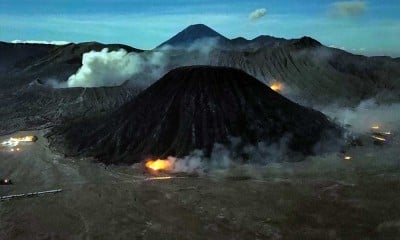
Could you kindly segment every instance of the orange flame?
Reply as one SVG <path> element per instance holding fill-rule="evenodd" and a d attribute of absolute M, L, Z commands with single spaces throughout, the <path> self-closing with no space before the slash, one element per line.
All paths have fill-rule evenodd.
<path fill-rule="evenodd" d="M 282 83 L 276 82 L 274 83 L 270 86 L 271 89 L 277 92 L 281 91 L 283 87 Z"/>
<path fill-rule="evenodd" d="M 158 160 L 148 160 L 145 165 L 146 167 L 155 171 L 164 170 L 171 170 L 173 166 L 173 161 L 168 159 L 169 160 L 156 159 Z"/>

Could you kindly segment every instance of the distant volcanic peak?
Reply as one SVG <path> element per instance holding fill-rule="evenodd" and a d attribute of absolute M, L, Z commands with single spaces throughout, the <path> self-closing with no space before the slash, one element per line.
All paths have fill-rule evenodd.
<path fill-rule="evenodd" d="M 283 41 L 287 39 L 275 37 L 268 35 L 261 35 L 259 36 L 258 36 L 252 39 L 251 41 L 261 42 L 262 41 Z"/>
<path fill-rule="evenodd" d="M 225 38 L 225 37 L 211 28 L 203 24 L 196 24 L 188 26 L 186 29 L 185 29 L 180 32 L 177 36 L 181 35 L 179 34 L 185 34 L 189 39 L 187 40 L 190 40 L 190 37 L 199 39 L 197 38 L 216 37 Z"/>
<path fill-rule="evenodd" d="M 244 146 L 249 144 L 253 145 L 262 142 L 269 144 L 274 143 L 289 135 L 289 148 L 304 153 L 310 153 L 314 144 L 318 141 L 324 129 L 334 126 L 321 113 L 299 106 L 275 92 L 253 77 L 240 70 L 226 67 L 192 66 L 178 68 L 171 71 L 136 97 L 133 101 L 126 104 L 115 112 L 101 119 L 84 121 L 59 130 L 59 134 L 64 135 L 58 139 L 66 139 L 60 146 L 67 146 L 66 155 L 82 154 L 96 157 L 101 161 L 108 163 L 130 163 L 142 161 L 147 157 L 163 158 L 168 156 L 183 157 L 198 149 L 209 155 L 216 143 L 229 144 L 230 137 L 239 137 Z"/>
<path fill-rule="evenodd" d="M 282 43 L 288 42 L 298 48 L 314 47 L 322 45 L 318 41 L 309 37 L 304 37 L 297 39 L 288 40 L 284 38 L 279 38 L 267 35 L 261 35 L 250 40 L 243 37 L 240 37 L 229 39 L 217 32 L 211 28 L 203 24 L 195 24 L 189 26 L 168 40 L 158 46 L 159 47 L 165 46 L 167 45 L 175 47 L 187 47 L 199 40 L 209 38 L 216 39 L 221 47 L 234 48 L 232 49 L 251 48 L 267 46 L 278 45 Z"/>
<path fill-rule="evenodd" d="M 230 43 L 237 44 L 247 44 L 251 41 L 243 37 L 236 37 L 238 38 L 234 38 L 230 40 L 232 42 Z"/>
<path fill-rule="evenodd" d="M 174 36 L 170 39 L 158 46 L 170 45 L 173 46 L 184 46 L 193 43 L 197 40 L 203 39 L 206 38 L 216 38 L 220 40 L 227 41 L 228 39 L 211 28 L 203 24 L 195 24 L 189 26 Z"/>
<path fill-rule="evenodd" d="M 230 40 L 237 41 L 249 41 L 249 40 L 243 37 L 237 37 Z"/>
<path fill-rule="evenodd" d="M 297 47 L 301 48 L 314 47 L 319 47 L 323 45 L 318 41 L 312 38 L 307 36 L 303 36 L 302 38 L 293 40 L 294 45 Z"/>
<path fill-rule="evenodd" d="M 192 32 L 197 32 L 208 33 L 220 35 L 220 34 L 216 32 L 216 31 L 204 24 L 192 24 L 194 25 L 190 25 L 181 32 L 183 32 L 187 31 Z"/>

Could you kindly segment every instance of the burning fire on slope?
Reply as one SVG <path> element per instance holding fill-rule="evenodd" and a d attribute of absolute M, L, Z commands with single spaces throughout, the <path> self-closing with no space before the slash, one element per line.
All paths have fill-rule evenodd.
<path fill-rule="evenodd" d="M 24 137 L 20 137 L 16 138 L 12 137 L 11 138 L 7 140 L 2 142 L 1 145 L 4 146 L 11 147 L 15 147 L 19 145 L 22 142 L 34 142 L 38 140 L 39 139 L 35 136 L 26 136 Z M 19 148 L 16 149 L 18 152 L 19 150 Z M 12 151 L 14 151 L 15 149 L 13 148 Z"/>
<path fill-rule="evenodd" d="M 154 171 L 168 171 L 173 169 L 174 161 L 175 163 L 174 159 L 170 158 L 168 159 L 164 159 L 148 160 L 146 161 L 145 166 L 149 169 L 153 170 Z"/>
<path fill-rule="evenodd" d="M 277 92 L 278 92 L 282 91 L 283 85 L 282 83 L 278 82 L 273 82 L 270 86 L 271 89 Z"/>
<path fill-rule="evenodd" d="M 37 137 L 35 136 L 24 136 L 26 137 L 15 138 L 11 138 L 9 139 L 13 139 L 19 142 L 33 142 L 37 141 Z"/>

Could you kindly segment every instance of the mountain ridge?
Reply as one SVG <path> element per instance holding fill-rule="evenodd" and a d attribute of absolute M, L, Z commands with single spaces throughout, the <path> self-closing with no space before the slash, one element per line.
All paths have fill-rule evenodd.
<path fill-rule="evenodd" d="M 194 24 L 190 25 L 156 47 L 156 49 L 164 46 L 183 47 L 187 47 L 199 40 L 208 38 L 212 38 L 217 40 L 218 44 L 224 47 L 246 47 L 242 45 L 244 45 L 255 47 L 255 46 L 279 43 L 287 40 L 283 38 L 279 38 L 271 36 L 265 35 L 261 35 L 249 40 L 243 37 L 238 37 L 230 39 L 219 33 L 215 30 L 208 26 L 204 24 Z"/>

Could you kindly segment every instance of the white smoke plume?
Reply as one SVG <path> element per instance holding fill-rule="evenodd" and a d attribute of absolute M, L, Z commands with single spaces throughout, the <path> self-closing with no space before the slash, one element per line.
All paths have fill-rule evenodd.
<path fill-rule="evenodd" d="M 204 38 L 194 41 L 187 49 L 189 52 L 198 51 L 204 55 L 208 55 L 214 49 L 219 47 L 218 44 L 218 38 Z"/>
<path fill-rule="evenodd" d="M 167 65 L 166 70 L 168 71 L 178 67 L 184 66 L 199 65 L 216 65 L 216 57 L 213 57 L 213 50 L 221 47 L 218 42 L 218 38 L 204 38 L 195 41 L 188 46 L 162 46 L 161 51 L 165 52 L 169 57 L 169 61 Z"/>
<path fill-rule="evenodd" d="M 71 42 L 63 41 L 48 41 L 32 40 L 14 40 L 10 42 L 16 44 L 24 43 L 31 44 L 38 44 L 55 45 L 66 45 L 70 43 Z"/>
<path fill-rule="evenodd" d="M 256 145 L 243 145 L 240 138 L 230 138 L 230 143 L 226 145 L 215 143 L 211 153 L 209 157 L 206 157 L 203 151 L 199 150 L 195 150 L 187 156 L 182 158 L 168 157 L 168 159 L 173 165 L 171 172 L 180 173 L 182 172 L 187 173 L 195 173 L 201 175 L 220 170 L 228 169 L 245 163 L 254 164 L 259 164 L 263 165 L 277 162 L 288 161 L 289 155 L 288 142 L 291 138 L 288 136 L 284 136 L 278 143 L 268 144 L 261 142 Z"/>
<path fill-rule="evenodd" d="M 250 13 L 248 17 L 251 21 L 256 21 L 265 16 L 266 14 L 266 9 L 264 8 L 261 8 L 257 9 Z"/>
<path fill-rule="evenodd" d="M 400 129 L 400 103 L 386 104 L 378 104 L 374 99 L 370 99 L 360 103 L 357 107 L 353 108 L 343 108 L 335 106 L 331 106 L 322 108 L 321 111 L 335 121 L 344 126 L 348 128 L 355 133 L 366 133 L 370 131 L 372 125 L 378 125 L 389 130 L 393 129 Z"/>
<path fill-rule="evenodd" d="M 67 87 L 91 87 L 118 86 L 122 84 L 126 81 L 129 81 L 136 86 L 143 87 L 147 87 L 170 70 L 177 67 L 200 64 L 210 64 L 210 55 L 212 50 L 216 48 L 218 44 L 218 40 L 213 38 L 200 39 L 185 47 L 175 46 L 164 46 L 154 50 L 141 53 L 129 53 L 123 49 L 116 51 L 110 51 L 106 48 L 99 52 L 93 51 L 83 54 L 82 65 L 80 69 L 74 74 L 68 78 Z M 52 80 L 51 85 L 57 87 L 65 87 L 65 84 L 61 83 L 56 84 Z"/>
<path fill-rule="evenodd" d="M 194 173 L 203 174 L 205 173 L 205 169 L 207 164 L 203 152 L 199 150 L 196 150 L 192 152 L 192 153 L 185 157 L 180 159 L 178 158 L 170 157 L 167 159 L 173 162 L 173 167 L 172 172 L 178 173 L 182 172 L 189 173 Z"/>
<path fill-rule="evenodd" d="M 93 51 L 83 54 L 82 63 L 82 67 L 77 72 L 77 73 L 69 77 L 68 82 L 68 87 L 89 87 L 112 86 L 116 86 L 120 85 L 131 78 L 136 74 L 138 74 L 148 69 L 148 65 L 152 66 L 146 73 L 149 75 L 155 75 L 153 69 L 159 69 L 159 66 L 162 65 L 164 58 L 164 54 L 157 52 L 145 53 L 141 54 L 135 53 L 129 53 L 123 49 L 116 51 L 110 51 L 106 48 L 99 52 Z"/>
<path fill-rule="evenodd" d="M 196 40 L 189 45 L 176 45 L 178 46 L 164 45 L 156 50 L 163 52 L 169 56 L 170 64 L 175 67 L 182 64 L 186 65 L 203 64 L 210 64 L 210 56 L 213 50 L 223 48 L 219 44 L 219 38 L 203 38 Z"/>

